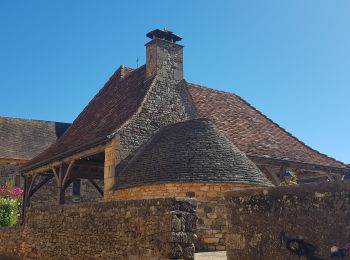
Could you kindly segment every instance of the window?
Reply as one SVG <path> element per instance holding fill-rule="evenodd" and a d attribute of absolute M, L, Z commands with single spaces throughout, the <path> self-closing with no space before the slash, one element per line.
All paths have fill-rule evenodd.
<path fill-rule="evenodd" d="M 79 179 L 74 179 L 73 182 L 73 196 L 80 196 L 80 192 L 81 180 Z"/>

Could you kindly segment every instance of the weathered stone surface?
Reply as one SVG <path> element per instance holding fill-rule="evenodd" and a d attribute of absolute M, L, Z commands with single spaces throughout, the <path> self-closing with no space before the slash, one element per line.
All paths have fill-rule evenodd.
<path fill-rule="evenodd" d="M 240 183 L 271 186 L 271 183 L 253 162 L 252 162 L 228 140 L 212 122 L 206 119 L 193 119 L 163 127 L 159 132 L 154 135 L 151 140 L 136 153 L 118 177 L 118 182 L 115 184 L 117 189 L 130 187 L 154 183 L 167 183 L 192 182 L 203 183 L 198 190 L 205 193 L 213 192 L 206 183 Z"/>
<path fill-rule="evenodd" d="M 30 259 L 134 259 L 168 259 L 175 257 L 183 259 L 193 259 L 193 249 L 196 236 L 193 232 L 188 232 L 185 227 L 196 225 L 192 222 L 187 225 L 185 215 L 194 215 L 195 206 L 185 200 L 169 198 L 147 200 L 103 202 L 96 203 L 33 208 L 28 211 L 26 218 L 26 224 L 21 228 L 12 228 L 0 229 L 0 255 L 18 257 L 24 257 Z M 173 223 L 175 216 L 180 223 L 179 227 L 181 231 L 173 232 Z M 194 216 L 188 220 L 190 221 L 196 218 Z M 191 211 L 184 211 L 187 207 Z"/>
<path fill-rule="evenodd" d="M 197 211 L 195 217 L 188 214 L 182 215 L 186 218 L 194 218 L 192 220 L 186 219 L 186 231 L 192 232 L 196 232 L 198 236 L 198 240 L 196 244 L 196 251 L 200 252 L 218 250 L 224 250 L 225 246 L 226 221 L 225 204 L 223 197 L 224 191 L 242 189 L 256 186 L 232 183 L 193 183 L 170 183 L 151 185 L 147 185 L 124 189 L 118 189 L 109 195 L 109 199 L 117 200 L 136 199 L 148 198 L 169 197 L 175 196 L 183 199 L 188 193 L 195 194 L 197 200 L 189 197 L 184 204 L 183 202 L 176 204 L 174 211 L 180 209 L 187 212 L 191 212 L 190 204 L 197 207 Z M 204 211 L 210 208 L 212 212 L 216 214 L 216 218 L 209 219 L 206 212 Z M 204 241 L 205 238 L 217 238 L 217 234 L 221 234 L 220 239 L 209 240 L 210 243 Z M 207 191 L 200 190 L 202 186 L 207 186 Z M 198 220 L 197 224 L 193 221 L 198 215 Z"/>
<path fill-rule="evenodd" d="M 15 175 L 20 176 L 20 174 L 19 169 L 21 165 L 15 162 L 9 163 L 11 162 L 2 163 L 0 160 L 0 184 L 4 184 L 9 182 L 13 184 L 15 184 Z M 21 188 L 23 185 L 23 180 L 20 184 Z"/>
<path fill-rule="evenodd" d="M 225 196 L 227 202 L 228 218 L 228 231 L 226 236 L 227 254 L 229 259 L 299 259 L 299 257 L 291 254 L 286 247 L 285 242 L 281 243 L 281 234 L 285 233 L 288 238 L 298 238 L 312 244 L 316 247 L 316 256 L 327 259 L 332 245 L 342 246 L 350 241 L 350 182 L 335 182 L 283 187 L 254 189 L 232 192 L 228 192 Z"/>

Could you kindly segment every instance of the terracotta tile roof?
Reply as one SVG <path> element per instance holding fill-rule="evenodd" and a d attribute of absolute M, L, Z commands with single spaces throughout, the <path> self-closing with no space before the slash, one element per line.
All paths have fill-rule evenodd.
<path fill-rule="evenodd" d="M 112 134 L 117 129 L 137 111 L 153 80 L 154 79 L 146 79 L 145 65 L 135 70 L 123 67 L 119 68 L 94 98 L 90 102 L 75 120 L 72 125 L 59 140 L 55 143 L 47 150 L 31 161 L 24 169 L 29 170 L 57 159 L 63 158 L 81 150 L 89 148 L 98 142 L 102 142 L 108 140 L 108 136 Z"/>
<path fill-rule="evenodd" d="M 339 168 L 345 168 L 346 165 L 311 148 L 293 136 L 277 124 L 272 121 L 241 98 L 234 94 L 215 90 L 192 84 L 188 84 L 188 88 L 196 108 L 199 117 L 204 117 L 213 121 L 219 129 L 223 131 L 232 143 L 248 155 L 267 158 L 306 163 Z"/>
<path fill-rule="evenodd" d="M 153 183 L 182 182 L 244 183 L 248 184 L 272 186 L 272 184 L 251 160 L 227 139 L 227 138 L 209 119 L 193 119 L 187 121 L 174 124 L 164 127 L 148 142 L 138 151 L 128 164 L 118 176 L 117 188 L 122 188 Z"/>
<path fill-rule="evenodd" d="M 3 159 L 29 160 L 36 156 L 47 148 L 58 139 L 71 124 L 55 122 L 38 120 L 24 119 L 4 117 L 0 117 L 0 158 Z"/>
<path fill-rule="evenodd" d="M 223 131 L 231 142 L 247 155 L 252 156 L 313 164 L 339 168 L 345 168 L 345 164 L 318 152 L 303 143 L 280 127 L 239 97 L 233 94 L 214 90 L 193 84 L 187 84 L 199 117 L 211 119 L 219 129 Z M 146 80 L 145 65 L 136 70 L 121 66 L 77 118 L 61 138 L 44 152 L 32 160 L 24 169 L 29 170 L 86 149 L 104 141 L 108 140 L 108 136 L 114 132 L 135 113 L 140 106 L 154 78 Z"/>

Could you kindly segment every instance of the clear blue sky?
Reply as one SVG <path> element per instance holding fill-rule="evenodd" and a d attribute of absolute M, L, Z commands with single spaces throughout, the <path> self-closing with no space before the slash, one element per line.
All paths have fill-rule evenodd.
<path fill-rule="evenodd" d="M 72 122 L 120 64 L 135 67 L 137 55 L 142 65 L 145 61 L 146 33 L 155 28 L 169 28 L 183 37 L 185 76 L 187 81 L 238 94 L 261 111 L 300 139 L 316 149 L 340 160 L 350 163 L 350 100 L 350 0 L 269 0 L 189 1 L 182 0 L 170 1 L 95 1 L 77 0 L 43 1 L 33 0 L 29 1 L 1 0 L 0 5 L 0 115 L 4 116 Z"/>

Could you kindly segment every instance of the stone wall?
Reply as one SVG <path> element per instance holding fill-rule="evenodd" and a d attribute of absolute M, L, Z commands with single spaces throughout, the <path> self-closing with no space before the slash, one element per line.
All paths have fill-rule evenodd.
<path fill-rule="evenodd" d="M 182 46 L 158 39 L 155 39 L 147 44 L 147 60 L 146 69 L 148 78 L 156 74 L 156 77 L 144 99 L 139 110 L 122 128 L 118 130 L 116 148 L 117 164 L 119 164 L 117 168 L 117 175 L 127 162 L 129 158 L 137 149 L 151 138 L 161 127 L 193 118 L 196 114 L 192 103 L 192 99 L 189 94 L 186 83 L 183 79 L 183 57 Z"/>
<path fill-rule="evenodd" d="M 350 182 L 329 182 L 320 184 L 311 184 L 283 187 L 254 189 L 239 191 L 227 192 L 225 196 L 227 205 L 228 219 L 227 248 L 228 259 L 299 259 L 299 257 L 291 254 L 286 247 L 286 238 L 281 243 L 281 236 L 283 232 L 287 238 L 293 238 L 302 239 L 316 247 L 315 255 L 324 259 L 328 259 L 332 245 L 342 246 L 350 241 Z"/>
<path fill-rule="evenodd" d="M 194 246 L 197 216 L 195 212 L 196 204 L 195 199 L 180 199 L 170 198 L 161 199 L 130 201 L 118 201 L 34 208 L 27 212 L 25 225 L 20 229 L 0 229 L 0 242 L 6 240 L 5 244 L 0 244 L 0 256 L 24 257 L 30 259 L 174 259 L 193 259 L 194 253 Z"/>
<path fill-rule="evenodd" d="M 236 183 L 193 183 L 195 182 L 187 183 L 178 183 L 175 182 L 171 183 L 166 183 L 154 184 L 138 186 L 127 188 L 123 188 L 115 190 L 104 197 L 105 200 L 119 200 L 142 199 L 156 198 L 169 197 L 194 197 L 198 199 L 207 198 L 213 198 L 222 197 L 225 191 L 232 190 L 243 189 L 253 187 L 252 185 Z"/>
<path fill-rule="evenodd" d="M 132 155 L 138 148 L 146 142 L 162 127 L 175 123 L 187 120 L 193 118 L 195 114 L 188 91 L 184 82 L 178 82 L 166 81 L 157 79 L 147 95 L 141 109 L 138 114 L 133 117 L 123 128 L 118 131 L 117 153 L 120 157 L 119 161 L 124 161 L 117 169 L 121 170 L 121 168 L 128 162 L 128 156 Z"/>
<path fill-rule="evenodd" d="M 15 185 L 16 183 L 15 178 L 17 177 L 20 182 L 18 186 L 23 188 L 23 185 L 24 183 L 20 175 L 19 169 L 21 166 L 22 165 L 15 162 L 9 162 L 3 163 L 5 162 L 0 162 L 0 185 L 2 184 L 11 183 L 11 185 Z"/>
<path fill-rule="evenodd" d="M 138 199 L 149 198 L 172 197 L 195 197 L 198 201 L 197 210 L 199 219 L 198 220 L 198 240 L 196 244 L 196 252 L 208 251 L 225 250 L 226 222 L 225 206 L 223 198 L 224 192 L 230 190 L 244 189 L 253 186 L 233 183 L 168 183 L 166 184 L 162 184 L 146 185 L 129 188 L 120 189 L 116 190 L 104 199 L 109 200 L 119 200 Z"/>
<path fill-rule="evenodd" d="M 0 259 L 8 259 L 7 257 L 11 256 L 15 257 L 18 254 L 21 243 L 21 228 L 6 228 L 0 227 Z"/>

